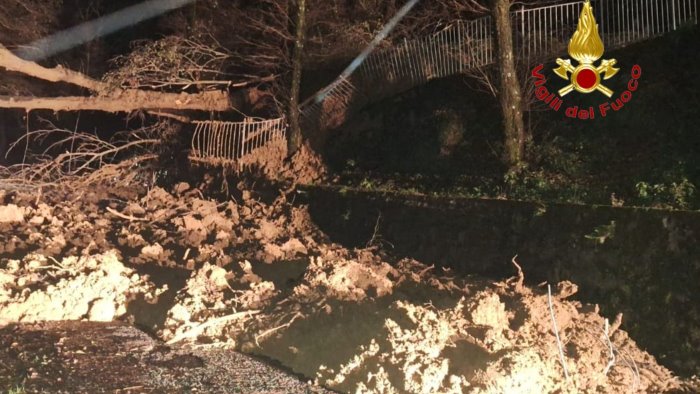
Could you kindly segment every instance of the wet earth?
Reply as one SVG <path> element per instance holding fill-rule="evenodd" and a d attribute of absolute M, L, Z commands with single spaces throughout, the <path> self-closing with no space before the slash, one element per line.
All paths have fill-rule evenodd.
<path fill-rule="evenodd" d="M 305 383 L 299 378 L 268 363 L 237 352 L 212 346 L 182 347 L 168 345 L 125 323 L 119 322 L 100 323 L 96 322 L 62 321 L 30 324 L 10 325 L 0 328 L 0 392 L 21 393 L 273 393 L 331 393 L 325 389 Z"/>

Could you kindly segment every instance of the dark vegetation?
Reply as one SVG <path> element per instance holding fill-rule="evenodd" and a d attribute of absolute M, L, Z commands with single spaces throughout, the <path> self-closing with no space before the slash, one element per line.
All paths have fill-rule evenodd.
<path fill-rule="evenodd" d="M 528 149 L 529 165 L 521 171 L 510 171 L 499 162 L 503 149 L 497 101 L 488 94 L 480 91 L 477 81 L 456 77 L 438 81 L 368 107 L 342 129 L 334 132 L 326 154 L 332 167 L 340 174 L 339 183 L 355 187 L 427 194 L 491 198 L 686 209 L 700 210 L 700 197 L 695 187 L 700 183 L 700 163 L 694 157 L 700 150 L 700 136 L 697 132 L 699 82 L 695 75 L 700 56 L 700 31 L 695 27 L 682 29 L 665 37 L 609 52 L 605 56 L 617 59 L 622 71 L 606 83 L 618 96 L 627 84 L 632 66 L 639 63 L 643 71 L 638 90 L 628 104 L 618 112 L 610 112 L 605 118 L 584 121 L 564 118 L 564 106 L 559 113 L 535 106 L 529 113 L 528 124 L 534 138 Z M 567 97 L 564 104 L 585 108 L 603 103 L 605 96 L 592 94 L 588 96 Z M 544 63 L 549 86 L 559 88 L 557 78 L 551 71 L 554 63 Z"/>

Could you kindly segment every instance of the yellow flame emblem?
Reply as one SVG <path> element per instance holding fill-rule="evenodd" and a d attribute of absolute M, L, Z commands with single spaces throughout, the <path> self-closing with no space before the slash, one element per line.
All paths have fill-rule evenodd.
<path fill-rule="evenodd" d="M 583 93 L 589 93 L 597 90 L 611 98 L 613 91 L 601 84 L 601 73 L 606 80 L 614 76 L 619 70 L 613 66 L 617 63 L 615 59 L 604 60 L 597 67 L 592 64 L 602 57 L 604 52 L 604 45 L 598 31 L 598 26 L 595 19 L 590 1 L 587 0 L 583 6 L 578 23 L 577 29 L 570 40 L 568 48 L 569 55 L 580 63 L 575 68 L 569 59 L 557 59 L 556 63 L 560 66 L 553 71 L 564 79 L 569 80 L 570 84 L 558 91 L 559 95 L 564 96 L 574 90 Z"/>

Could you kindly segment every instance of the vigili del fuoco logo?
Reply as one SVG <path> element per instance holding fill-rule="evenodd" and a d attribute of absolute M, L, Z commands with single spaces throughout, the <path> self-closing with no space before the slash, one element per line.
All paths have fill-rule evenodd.
<path fill-rule="evenodd" d="M 598 31 L 598 26 L 595 19 L 590 1 L 586 0 L 579 18 L 577 28 L 568 45 L 568 53 L 578 64 L 574 65 L 571 60 L 558 58 L 556 62 L 559 67 L 553 70 L 556 75 L 569 82 L 566 86 L 558 90 L 558 95 L 549 91 L 545 85 L 546 79 L 541 72 L 544 68 L 543 63 L 533 69 L 532 74 L 535 80 L 535 94 L 536 98 L 548 104 L 553 110 L 558 111 L 564 106 L 563 98 L 574 91 L 584 94 L 599 93 L 611 99 L 615 93 L 602 82 L 613 77 L 619 72 L 619 68 L 614 67 L 618 62 L 614 59 L 603 59 L 596 65 L 598 61 L 604 55 L 604 45 Z M 633 65 L 631 72 L 631 77 L 627 85 L 627 89 L 611 101 L 605 101 L 596 107 L 580 108 L 575 105 L 566 107 L 564 112 L 566 117 L 581 119 L 595 119 L 598 113 L 603 118 L 611 111 L 618 111 L 632 99 L 632 95 L 638 88 L 638 81 L 642 73 L 640 65 Z"/>

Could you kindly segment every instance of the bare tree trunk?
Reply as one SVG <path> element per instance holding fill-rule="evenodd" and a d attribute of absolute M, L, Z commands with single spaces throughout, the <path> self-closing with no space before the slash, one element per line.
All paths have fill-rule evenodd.
<path fill-rule="evenodd" d="M 498 63 L 500 74 L 500 83 L 499 96 L 504 122 L 506 161 L 511 169 L 515 169 L 525 161 L 525 146 L 528 136 L 524 124 L 522 106 L 522 95 L 515 64 L 513 45 L 513 36 L 510 18 L 510 10 L 511 0 L 492 0 L 492 13 L 496 29 L 498 53 Z"/>
<path fill-rule="evenodd" d="M 20 58 L 0 44 L 0 67 L 9 71 L 13 71 L 44 80 L 52 82 L 64 82 L 85 88 L 95 92 L 106 89 L 106 86 L 101 82 L 93 79 L 81 73 L 64 68 L 60 66 L 53 68 L 46 68 L 34 62 L 25 60 Z"/>
<path fill-rule="evenodd" d="M 298 8 L 296 24 L 296 33 L 293 57 L 293 67 L 289 109 L 290 131 L 288 142 L 288 153 L 291 157 L 301 147 L 302 139 L 302 133 L 300 123 L 300 116 L 299 101 L 302 72 L 302 58 L 304 46 L 305 34 L 306 4 L 306 0 L 297 0 L 297 4 Z"/>
<path fill-rule="evenodd" d="M 39 109 L 57 111 L 78 111 L 85 110 L 111 112 L 130 112 L 136 110 L 185 110 L 216 111 L 221 112 L 230 110 L 231 105 L 228 95 L 224 92 L 215 91 L 192 94 L 163 93 L 158 92 L 131 90 L 124 90 L 117 96 L 100 96 L 90 97 L 86 96 L 40 97 L 0 96 L 0 108 L 10 108 L 23 109 L 27 111 Z"/>

